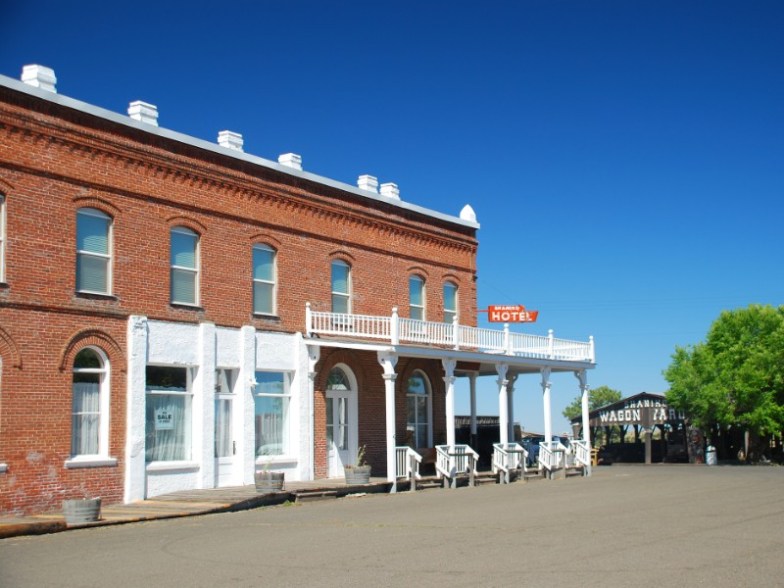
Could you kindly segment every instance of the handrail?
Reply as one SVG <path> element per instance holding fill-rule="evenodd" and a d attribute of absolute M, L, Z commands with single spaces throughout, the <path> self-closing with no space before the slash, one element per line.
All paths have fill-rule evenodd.
<path fill-rule="evenodd" d="M 589 467 L 591 464 L 591 453 L 589 444 L 581 440 L 575 440 L 570 443 L 574 448 L 574 456 L 576 463 L 581 464 L 585 467 Z"/>
<path fill-rule="evenodd" d="M 493 443 L 493 473 L 497 474 L 499 471 L 503 473 L 500 480 L 504 483 L 510 483 L 510 472 L 521 468 L 527 457 L 527 451 L 520 445 L 516 443 Z"/>
<path fill-rule="evenodd" d="M 549 443 L 542 441 L 539 445 L 540 449 L 538 458 L 541 465 L 546 471 L 547 475 L 551 476 L 554 471 L 562 469 L 565 463 L 565 447 L 559 443 Z"/>
<path fill-rule="evenodd" d="M 457 475 L 463 473 L 469 473 L 469 484 L 474 487 L 474 480 L 477 473 L 477 466 L 479 458 L 478 453 L 469 446 L 464 444 L 451 445 L 436 445 L 436 473 L 439 478 L 443 478 L 445 488 L 449 483 L 453 489 L 456 485 Z"/>
<path fill-rule="evenodd" d="M 394 345 L 408 343 L 438 346 L 458 350 L 467 350 L 481 353 L 561 361 L 596 363 L 593 338 L 586 342 L 554 338 L 552 331 L 546 336 L 510 332 L 507 324 L 503 330 L 473 327 L 458 324 L 456 320 L 451 323 L 418 320 L 398 317 L 397 309 L 393 308 L 391 316 L 380 316 L 336 313 L 312 310 L 308 302 L 306 308 L 306 336 L 325 335 L 382 340 Z"/>
<path fill-rule="evenodd" d="M 413 449 L 407 446 L 396 447 L 396 478 L 405 478 L 412 481 L 412 489 L 415 489 L 415 481 L 421 478 L 419 471 L 419 466 L 423 459 L 421 455 Z"/>

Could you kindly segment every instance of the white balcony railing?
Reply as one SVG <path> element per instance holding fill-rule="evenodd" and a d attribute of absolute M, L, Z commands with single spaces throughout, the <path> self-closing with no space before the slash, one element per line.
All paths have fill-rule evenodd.
<path fill-rule="evenodd" d="M 397 308 L 393 308 L 391 316 L 376 316 L 313 311 L 308 303 L 306 309 L 306 332 L 309 337 L 314 335 L 341 336 L 388 341 L 391 345 L 398 345 L 402 343 L 439 346 L 452 349 L 539 359 L 595 363 L 595 354 L 593 338 L 586 342 L 575 341 L 555 338 L 551 329 L 548 336 L 544 336 L 511 332 L 505 323 L 503 330 L 473 327 L 458 324 L 457 319 L 452 323 L 424 321 L 398 317 Z"/>

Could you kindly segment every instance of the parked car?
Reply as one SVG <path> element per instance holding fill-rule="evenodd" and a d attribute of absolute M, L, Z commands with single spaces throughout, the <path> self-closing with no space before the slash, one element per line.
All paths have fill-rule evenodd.
<path fill-rule="evenodd" d="M 540 450 L 540 443 L 544 440 L 544 436 L 535 436 L 531 437 L 527 437 L 521 440 L 520 443 L 525 450 L 529 453 L 526 461 L 526 466 L 535 466 L 538 462 L 538 458 Z M 559 436 L 553 435 L 551 440 L 555 443 L 558 443 L 568 449 L 570 442 L 569 438 L 565 436 Z"/>

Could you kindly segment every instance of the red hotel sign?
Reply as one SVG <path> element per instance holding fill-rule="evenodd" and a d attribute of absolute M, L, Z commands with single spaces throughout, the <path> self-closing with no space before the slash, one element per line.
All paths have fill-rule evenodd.
<path fill-rule="evenodd" d="M 487 310 L 489 322 L 536 322 L 538 315 L 538 311 L 528 311 L 523 305 L 490 305 Z"/>

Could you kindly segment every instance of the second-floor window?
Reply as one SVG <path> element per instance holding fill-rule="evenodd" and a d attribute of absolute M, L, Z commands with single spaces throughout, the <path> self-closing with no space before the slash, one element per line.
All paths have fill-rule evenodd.
<path fill-rule="evenodd" d="M 346 263 L 339 260 L 334 260 L 331 265 L 331 307 L 333 313 L 342 313 L 349 314 L 351 311 L 350 299 L 351 289 L 351 275 L 350 266 Z"/>
<path fill-rule="evenodd" d="M 199 304 L 198 295 L 199 282 L 198 255 L 199 238 L 196 233 L 184 227 L 176 227 L 171 230 L 170 253 L 171 275 L 171 302 L 177 304 L 195 305 Z"/>
<path fill-rule="evenodd" d="M 100 211 L 92 208 L 82 208 L 77 211 L 77 250 L 76 289 L 80 292 L 107 294 L 111 294 L 111 217 Z"/>
<path fill-rule="evenodd" d="M 444 317 L 443 322 L 452 323 L 457 314 L 457 286 L 450 282 L 445 282 L 443 289 L 443 294 L 444 308 L 443 313 Z"/>
<path fill-rule="evenodd" d="M 409 315 L 411 319 L 420 320 L 425 320 L 425 284 L 423 279 L 418 276 L 411 276 L 409 279 Z"/>
<path fill-rule="evenodd" d="M 276 311 L 276 252 L 270 247 L 263 245 L 254 245 L 253 250 L 253 313 L 258 314 L 274 315 Z"/>

